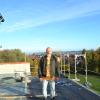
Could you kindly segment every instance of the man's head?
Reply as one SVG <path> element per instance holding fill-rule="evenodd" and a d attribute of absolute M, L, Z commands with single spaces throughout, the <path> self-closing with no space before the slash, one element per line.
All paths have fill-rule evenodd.
<path fill-rule="evenodd" d="M 50 55 L 52 54 L 52 48 L 48 47 L 47 49 L 46 47 L 46 53 Z"/>

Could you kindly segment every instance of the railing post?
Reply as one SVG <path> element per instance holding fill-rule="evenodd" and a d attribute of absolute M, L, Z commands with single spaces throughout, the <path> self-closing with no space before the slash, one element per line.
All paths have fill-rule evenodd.
<path fill-rule="evenodd" d="M 29 93 L 28 92 L 27 88 L 28 90 L 27 86 L 28 88 L 27 84 L 27 80 L 28 82 L 27 78 L 27 74 L 25 70 L 25 94 Z"/>

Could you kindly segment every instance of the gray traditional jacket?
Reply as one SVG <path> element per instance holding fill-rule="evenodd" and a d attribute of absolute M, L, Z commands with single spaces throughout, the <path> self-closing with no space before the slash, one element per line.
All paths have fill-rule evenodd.
<path fill-rule="evenodd" d="M 58 59 L 53 55 L 52 54 L 50 61 L 50 68 L 51 72 L 50 70 L 51 76 L 52 77 L 59 77 L 60 69 L 59 71 L 60 67 L 60 63 L 56 60 Z M 40 64 L 39 69 L 38 73 L 39 71 L 39 77 L 46 77 L 46 73 L 47 59 L 47 55 L 46 55 L 40 59 Z"/>

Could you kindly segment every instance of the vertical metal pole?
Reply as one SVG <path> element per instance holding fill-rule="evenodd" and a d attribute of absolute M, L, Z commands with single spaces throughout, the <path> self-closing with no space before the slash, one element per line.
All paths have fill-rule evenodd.
<path fill-rule="evenodd" d="M 86 71 L 85 69 L 86 75 L 86 84 L 87 82 L 87 63 L 86 52 L 85 53 L 84 57 L 85 59 L 85 65 Z"/>
<path fill-rule="evenodd" d="M 25 70 L 25 94 L 27 94 L 27 74 Z"/>
<path fill-rule="evenodd" d="M 68 60 L 68 68 L 69 76 L 68 76 L 70 80 L 70 67 L 69 58 L 69 54 L 67 54 Z"/>
<path fill-rule="evenodd" d="M 61 55 L 61 75 L 62 73 L 62 53 Z"/>
<path fill-rule="evenodd" d="M 66 71 L 65 66 L 65 54 L 64 57 L 64 77 L 65 75 L 65 69 Z"/>
<path fill-rule="evenodd" d="M 69 80 L 70 78 L 70 63 L 68 64 L 69 68 Z"/>
<path fill-rule="evenodd" d="M 1 52 L 2 45 L 0 45 L 0 50 Z M 0 57 L 0 61 L 1 59 L 3 57 Z"/>
<path fill-rule="evenodd" d="M 26 52 L 25 54 L 25 59 L 24 57 L 26 63 Z"/>
<path fill-rule="evenodd" d="M 75 55 L 75 79 L 77 79 L 76 72 L 77 74 L 76 67 L 76 61 L 77 55 Z"/>

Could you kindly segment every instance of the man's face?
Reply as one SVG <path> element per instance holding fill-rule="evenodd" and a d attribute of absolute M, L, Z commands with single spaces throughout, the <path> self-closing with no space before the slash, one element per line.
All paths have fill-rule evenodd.
<path fill-rule="evenodd" d="M 51 48 L 47 48 L 46 51 L 47 54 L 52 54 L 52 49 Z"/>

